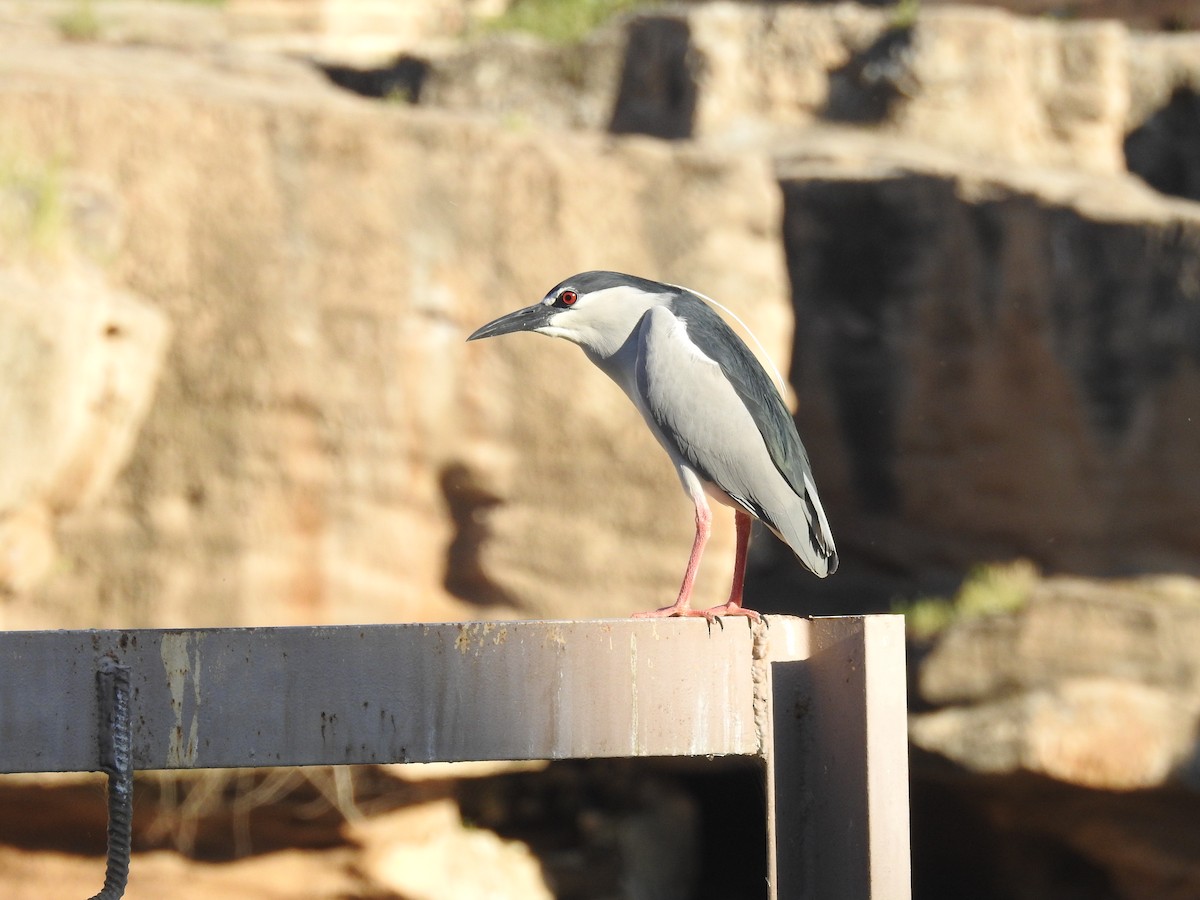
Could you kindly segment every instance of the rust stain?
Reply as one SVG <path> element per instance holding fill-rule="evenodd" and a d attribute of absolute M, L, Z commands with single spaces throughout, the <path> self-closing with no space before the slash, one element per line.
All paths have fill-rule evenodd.
<path fill-rule="evenodd" d="M 469 624 L 465 623 L 458 626 L 458 634 L 455 640 L 455 647 L 461 654 L 465 655 L 470 648 L 470 643 Z"/>
<path fill-rule="evenodd" d="M 160 653 L 167 679 L 175 725 L 170 734 L 166 765 L 171 769 L 195 766 L 199 742 L 198 735 L 200 696 L 200 680 L 201 658 L 199 642 L 195 637 L 187 634 L 164 634 L 161 640 Z M 190 689 L 191 701 L 185 721 L 185 706 Z"/>
<path fill-rule="evenodd" d="M 458 624 L 458 634 L 455 640 L 455 648 L 464 656 L 469 652 L 473 651 L 475 656 L 480 656 L 487 645 L 489 636 L 493 645 L 499 645 L 507 642 L 508 628 L 493 622 L 464 622 Z"/>

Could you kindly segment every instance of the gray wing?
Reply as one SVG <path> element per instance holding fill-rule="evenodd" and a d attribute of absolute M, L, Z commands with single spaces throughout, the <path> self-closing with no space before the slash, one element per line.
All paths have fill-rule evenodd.
<path fill-rule="evenodd" d="M 769 526 L 820 576 L 836 569 L 837 557 L 826 517 L 818 499 L 806 455 L 788 411 L 759 363 L 732 330 L 703 302 L 686 296 L 676 300 L 673 311 L 659 306 L 648 311 L 639 329 L 637 379 L 645 417 L 677 464 L 683 462 Z"/>

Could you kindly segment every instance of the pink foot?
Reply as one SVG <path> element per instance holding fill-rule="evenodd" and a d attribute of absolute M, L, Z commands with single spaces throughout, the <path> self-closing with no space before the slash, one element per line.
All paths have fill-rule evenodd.
<path fill-rule="evenodd" d="M 686 605 L 676 604 L 654 610 L 634 613 L 631 617 L 636 618 L 700 617 L 704 617 L 711 625 L 715 620 L 719 625 L 721 616 L 743 616 L 752 621 L 757 621 L 761 618 L 758 612 L 743 607 L 733 602 L 729 602 L 703 610 L 695 610 Z"/>
<path fill-rule="evenodd" d="M 744 607 L 732 600 L 706 610 L 701 613 L 707 617 L 712 616 L 718 617 L 725 616 L 743 616 L 753 621 L 759 621 L 761 617 L 758 612 Z"/>
<path fill-rule="evenodd" d="M 680 617 L 703 617 L 711 623 L 715 619 L 715 614 L 708 610 L 695 610 L 684 604 L 677 603 L 673 605 L 653 610 L 633 613 L 631 618 L 657 618 Z"/>

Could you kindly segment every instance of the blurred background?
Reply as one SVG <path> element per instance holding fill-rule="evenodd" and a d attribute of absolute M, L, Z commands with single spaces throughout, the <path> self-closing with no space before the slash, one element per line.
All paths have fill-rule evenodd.
<path fill-rule="evenodd" d="M 843 561 L 837 576 L 818 582 L 766 533 L 756 534 L 748 596 L 756 609 L 796 615 L 903 611 L 909 622 L 914 894 L 919 899 L 1185 900 L 1200 897 L 1200 16 L 1195 0 L 1035 0 L 966 4 L 687 3 L 670 7 L 620 0 L 0 0 L 0 628 L 178 627 L 621 616 L 673 600 L 692 539 L 692 513 L 669 464 L 624 396 L 568 344 L 525 335 L 466 346 L 469 331 L 581 270 L 604 267 L 686 285 L 722 301 L 750 324 L 784 371 Z M 747 767 L 614 762 L 219 772 L 139 778 L 131 897 L 592 898 L 755 898 L 763 896 L 762 779 Z M 9 898 L 86 897 L 103 881 L 104 787 L 98 776 L 0 777 L 0 880 Z M 723 601 L 732 565 L 732 518 L 719 511 L 696 602 Z"/>

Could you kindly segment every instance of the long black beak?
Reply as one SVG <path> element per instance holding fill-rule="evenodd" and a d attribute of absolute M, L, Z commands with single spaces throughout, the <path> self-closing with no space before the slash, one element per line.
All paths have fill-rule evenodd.
<path fill-rule="evenodd" d="M 539 303 L 505 315 L 479 328 L 468 337 L 466 341 L 471 341 L 521 331 L 532 331 L 547 324 L 551 316 L 556 312 L 555 308 L 542 303 Z"/>

